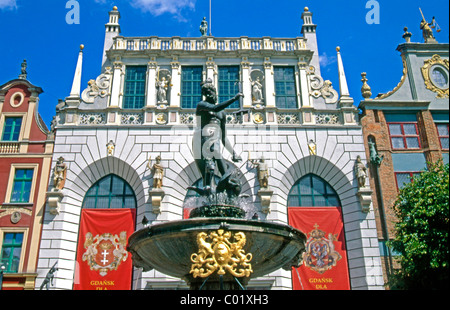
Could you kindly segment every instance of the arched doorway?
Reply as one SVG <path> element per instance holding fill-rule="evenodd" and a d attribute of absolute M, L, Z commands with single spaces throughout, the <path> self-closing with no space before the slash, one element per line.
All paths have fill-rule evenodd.
<path fill-rule="evenodd" d="M 136 196 L 132 188 L 125 180 L 114 174 L 110 174 L 102 178 L 92 185 L 83 199 L 80 223 L 77 251 L 76 271 L 74 290 L 131 290 L 132 268 L 131 256 L 126 250 L 128 238 L 135 230 L 136 220 Z"/>
<path fill-rule="evenodd" d="M 288 214 L 289 224 L 307 234 L 308 238 L 306 246 L 306 251 L 303 255 L 303 264 L 298 268 L 293 268 L 292 274 L 293 288 L 297 290 L 327 290 L 350 289 L 346 246 L 341 203 L 338 195 L 331 185 L 315 174 L 307 174 L 295 182 L 288 195 Z"/>

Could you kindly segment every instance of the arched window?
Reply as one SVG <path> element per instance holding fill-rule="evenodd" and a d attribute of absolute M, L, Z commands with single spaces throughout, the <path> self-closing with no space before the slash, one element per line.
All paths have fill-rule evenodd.
<path fill-rule="evenodd" d="M 132 208 L 136 208 L 136 198 L 134 192 L 128 183 L 118 176 L 111 174 L 97 181 L 88 191 L 83 202 L 83 208 L 92 209 L 109 209 Z"/>
<path fill-rule="evenodd" d="M 292 188 L 289 194 L 288 199 L 288 207 L 312 207 L 314 206 L 319 207 L 336 206 L 340 206 L 339 197 L 330 185 L 318 176 L 312 174 L 308 174 L 297 181 Z"/>

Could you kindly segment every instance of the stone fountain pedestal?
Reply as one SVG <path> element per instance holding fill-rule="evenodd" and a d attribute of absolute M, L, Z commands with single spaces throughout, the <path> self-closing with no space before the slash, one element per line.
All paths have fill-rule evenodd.
<path fill-rule="evenodd" d="M 191 289 L 214 290 L 224 289 L 233 290 L 245 289 L 250 279 L 260 277 L 282 268 L 288 270 L 301 264 L 301 254 L 305 251 L 306 236 L 302 232 L 287 225 L 270 222 L 221 217 L 197 218 L 156 224 L 135 232 L 129 239 L 128 251 L 132 253 L 133 265 L 146 271 L 154 269 L 167 275 L 183 279 L 187 282 Z M 210 265 L 195 265 L 194 261 L 209 261 Z M 207 271 L 212 268 L 212 262 L 216 263 L 216 270 L 207 276 Z M 238 257 L 252 258 L 246 263 L 239 262 Z M 221 239 L 221 236 L 229 236 L 229 238 Z"/>

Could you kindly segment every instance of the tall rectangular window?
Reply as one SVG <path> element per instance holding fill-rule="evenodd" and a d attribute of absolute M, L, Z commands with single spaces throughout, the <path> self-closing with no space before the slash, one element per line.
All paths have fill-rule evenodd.
<path fill-rule="evenodd" d="M 0 266 L 5 266 L 5 272 L 10 273 L 17 273 L 19 269 L 20 259 L 24 234 L 22 233 L 5 233 L 3 237 L 2 247 L 0 261 Z"/>
<path fill-rule="evenodd" d="M 218 99 L 219 103 L 221 103 L 229 100 L 236 96 L 239 92 L 239 86 L 238 82 L 240 81 L 239 66 L 219 66 L 218 71 L 219 69 L 218 93 Z M 227 107 L 233 109 L 239 109 L 239 100 Z"/>
<path fill-rule="evenodd" d="M 444 150 L 449 150 L 449 125 L 448 123 L 446 124 L 436 124 L 437 131 L 438 133 L 438 137 L 440 141 L 441 148 Z"/>
<path fill-rule="evenodd" d="M 145 96 L 146 82 L 147 66 L 127 66 L 126 71 L 125 82 L 125 86 L 123 106 L 124 109 L 142 109 L 145 105 Z"/>
<path fill-rule="evenodd" d="M 197 104 L 202 100 L 201 89 L 202 76 L 203 66 L 182 66 L 181 85 L 181 107 L 185 109 L 192 109 L 196 108 Z"/>
<path fill-rule="evenodd" d="M 297 108 L 297 101 L 295 81 L 295 72 L 294 67 L 274 67 L 275 95 L 276 93 L 276 106 L 279 108 L 289 109 L 293 109 Z"/>
<path fill-rule="evenodd" d="M 12 191 L 11 196 L 10 202 L 25 203 L 30 201 L 30 197 L 31 189 L 33 178 L 33 169 L 16 169 L 15 172 Z"/>
<path fill-rule="evenodd" d="M 421 147 L 420 144 L 419 134 L 418 130 L 417 123 L 409 123 L 403 122 L 405 123 L 388 123 L 389 131 L 392 147 L 394 149 L 418 149 Z"/>
<path fill-rule="evenodd" d="M 22 122 L 22 117 L 6 117 L 5 119 L 3 131 L 2 136 L 2 141 L 8 141 L 12 142 L 14 141 L 18 141 Z"/>

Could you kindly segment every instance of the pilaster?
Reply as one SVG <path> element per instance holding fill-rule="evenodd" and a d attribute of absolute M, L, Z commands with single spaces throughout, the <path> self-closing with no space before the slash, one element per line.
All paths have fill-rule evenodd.
<path fill-rule="evenodd" d="M 172 83 L 170 97 L 170 107 L 175 108 L 179 108 L 180 106 L 180 100 L 181 78 L 181 67 L 177 57 L 174 57 L 172 63 L 171 61 L 172 75 Z"/>
<path fill-rule="evenodd" d="M 276 107 L 275 98 L 274 79 L 273 70 L 273 66 L 271 62 L 270 57 L 265 57 L 264 60 L 265 85 L 265 93 L 266 107 L 270 108 L 274 108 Z"/>
<path fill-rule="evenodd" d="M 148 108 L 152 108 L 156 106 L 156 89 L 155 85 L 156 79 L 156 74 L 157 64 L 154 57 L 153 56 L 149 62 L 148 61 L 147 82 L 147 88 L 146 107 Z"/>
<path fill-rule="evenodd" d="M 111 94 L 110 107 L 119 107 L 122 82 L 123 66 L 123 64 L 120 60 L 113 63 L 114 67 L 112 86 Z"/>

